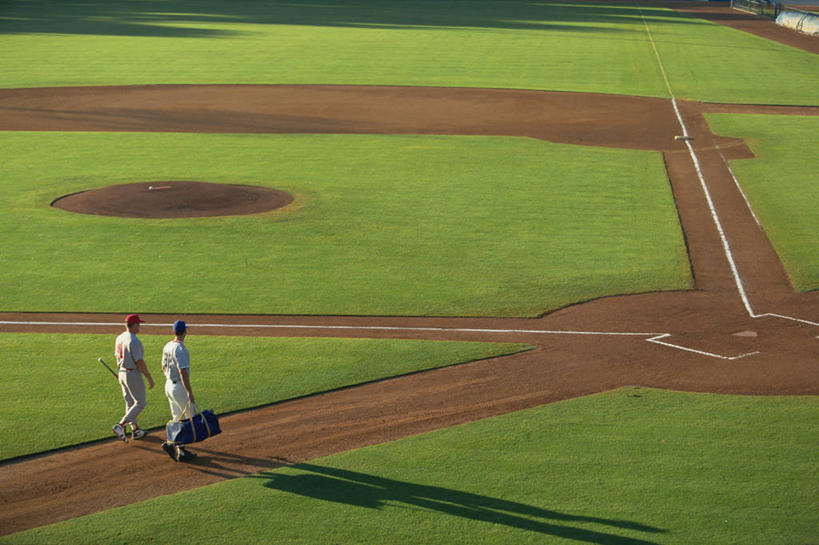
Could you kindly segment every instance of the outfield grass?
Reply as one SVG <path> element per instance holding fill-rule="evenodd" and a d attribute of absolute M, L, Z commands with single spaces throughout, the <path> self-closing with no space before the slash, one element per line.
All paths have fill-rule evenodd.
<path fill-rule="evenodd" d="M 558 90 L 665 97 L 667 93 L 643 21 L 649 24 L 676 94 L 689 99 L 733 102 L 819 104 L 819 76 L 814 55 L 662 8 L 625 3 L 506 0 L 345 0 L 219 1 L 215 0 L 115 1 L 92 0 L 81 2 L 8 0 L 0 13 L 0 87 L 180 83 L 244 83 L 451 86 Z"/>
<path fill-rule="evenodd" d="M 649 21 L 649 27 L 673 91 L 677 98 L 707 102 L 767 104 L 819 105 L 819 63 L 815 54 L 791 47 L 715 23 L 697 19 L 685 14 L 675 14 L 675 16 Z"/>
<path fill-rule="evenodd" d="M 0 259 L 0 308 L 7 311 L 104 311 L 388 315 L 476 315 L 531 316 L 572 303 L 606 295 L 692 287 L 685 245 L 661 157 L 656 153 L 552 144 L 532 139 L 491 137 L 56 133 L 0 133 L 6 158 L 0 196 L 0 237 L 5 243 Z M 48 207 L 57 196 L 118 183 L 176 179 L 272 186 L 293 193 L 297 200 L 290 208 L 264 215 L 198 219 L 144 220 L 81 215 Z"/>
<path fill-rule="evenodd" d="M 183 535 L 191 543 L 363 544 L 367 543 L 472 544 L 687 544 L 696 543 L 789 545 L 813 542 L 819 525 L 814 424 L 819 416 L 819 397 L 753 397 L 689 394 L 630 388 L 506 415 L 275 470 L 0 538 L 0 543 L 30 544 L 53 543 L 171 543 Z"/>
<path fill-rule="evenodd" d="M 264 405 L 310 394 L 413 372 L 514 353 L 532 348 L 520 344 L 310 338 L 196 337 L 194 326 L 186 342 L 192 357 L 192 383 L 199 406 L 222 413 Z M 95 359 L 101 356 L 113 367 L 113 335 L 9 334 L 0 334 L 0 415 L 0 460 L 113 436 L 109 428 L 124 414 L 124 404 L 119 386 L 111 375 Z M 170 417 L 160 359 L 162 347 L 170 336 L 140 335 L 145 348 L 146 362 L 156 383 L 155 389 L 148 390 L 148 405 L 138 421 L 143 428 L 162 427 Z"/>
<path fill-rule="evenodd" d="M 732 167 L 782 261 L 795 288 L 800 291 L 819 290 L 819 213 L 819 186 L 817 182 L 816 166 L 819 162 L 819 149 L 817 137 L 819 133 L 819 117 L 713 114 L 706 117 L 715 133 L 744 138 L 756 156 L 752 159 L 731 161 Z"/>
<path fill-rule="evenodd" d="M 247 0 L 88 1 L 68 3 L 58 0 L 33 3 L 13 0 L 0 16 L 0 87 L 11 87 L 154 83 L 251 83 L 449 86 L 581 90 L 607 93 L 664 96 L 666 92 L 642 28 L 635 24 L 635 7 L 598 5 L 572 6 L 557 2 L 474 0 L 392 0 L 328 1 L 290 0 L 266 2 Z"/>

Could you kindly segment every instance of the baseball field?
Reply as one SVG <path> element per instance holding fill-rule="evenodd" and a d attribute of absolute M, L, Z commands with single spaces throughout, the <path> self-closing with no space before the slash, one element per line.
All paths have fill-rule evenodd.
<path fill-rule="evenodd" d="M 8 1 L 0 5 L 0 411 L 0 543 L 383 543 L 810 544 L 819 536 L 819 473 L 815 459 L 819 410 L 819 185 L 819 42 L 718 2 L 582 2 L 514 0 L 143 1 Z M 200 455 L 191 463 L 175 463 L 159 448 L 169 414 L 158 357 L 176 319 L 187 320 L 196 400 L 219 413 L 224 433 L 190 447 Z M 119 388 L 97 357 L 109 360 L 126 313 L 141 313 L 147 364 L 157 384 L 140 419 L 148 437 L 122 444 L 109 431 L 123 411 Z"/>

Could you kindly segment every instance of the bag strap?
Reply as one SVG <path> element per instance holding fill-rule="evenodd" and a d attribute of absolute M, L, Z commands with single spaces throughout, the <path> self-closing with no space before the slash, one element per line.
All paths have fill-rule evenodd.
<path fill-rule="evenodd" d="M 187 413 L 189 419 L 192 419 L 194 415 L 200 412 L 196 404 L 192 404 L 189 399 L 184 408 L 177 402 L 175 398 L 171 397 L 171 399 L 176 406 L 176 407 L 180 409 L 180 419 L 175 421 L 183 420 Z"/>
<path fill-rule="evenodd" d="M 189 400 L 183 412 L 183 416 L 186 410 L 190 416 L 189 418 L 191 422 L 191 426 L 193 437 L 193 441 L 197 443 L 197 436 L 196 427 L 193 422 L 194 415 L 192 412 L 191 403 Z"/>
<path fill-rule="evenodd" d="M 202 418 L 202 420 L 205 427 L 207 433 L 207 437 L 211 437 L 213 435 L 207 420 L 203 413 Z"/>
<path fill-rule="evenodd" d="M 183 416 L 185 411 L 188 411 L 188 414 L 190 414 L 191 425 L 193 436 L 194 443 L 198 440 L 197 435 L 196 427 L 193 422 L 194 416 L 201 413 L 196 405 L 189 401 L 186 405 L 185 409 L 183 409 Z M 201 419 L 205 428 L 206 432 L 204 439 L 211 437 L 213 434 L 211 430 L 210 426 L 207 420 L 203 414 Z"/>

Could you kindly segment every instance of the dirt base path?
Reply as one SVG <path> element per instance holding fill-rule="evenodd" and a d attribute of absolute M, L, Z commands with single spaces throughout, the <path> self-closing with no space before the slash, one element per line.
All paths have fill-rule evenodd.
<path fill-rule="evenodd" d="M 536 319 L 261 316 L 185 316 L 193 334 L 369 337 L 518 341 L 534 344 L 536 351 L 421 373 L 273 405 L 262 409 L 222 417 L 224 433 L 202 444 L 195 464 L 175 464 L 158 448 L 163 432 L 155 431 L 147 439 L 126 445 L 113 438 L 89 445 L 0 464 L 0 534 L 10 533 L 271 468 L 502 413 L 628 385 L 737 394 L 819 394 L 819 375 L 816 371 L 819 293 L 795 294 L 774 250 L 749 210 L 727 168 L 725 158 L 750 155 L 742 141 L 712 136 L 701 114 L 703 104 L 680 105 L 708 185 L 703 187 L 683 142 L 674 138 L 681 133 L 669 101 L 628 97 L 498 90 L 354 87 L 156 86 L 85 89 L 0 90 L 0 130 L 141 130 L 145 131 L 493 134 L 536 137 L 557 142 L 655 150 L 664 155 L 690 253 L 696 290 L 607 298 L 569 307 Z M 0 313 L 0 331 L 120 332 L 121 315 Z M 171 321 L 179 316 L 146 316 L 145 332 Z M 736 275 L 715 224 L 719 220 L 733 251 Z M 806 108 L 798 112 L 816 116 L 816 109 Z M 706 189 L 718 214 L 707 205 Z"/>

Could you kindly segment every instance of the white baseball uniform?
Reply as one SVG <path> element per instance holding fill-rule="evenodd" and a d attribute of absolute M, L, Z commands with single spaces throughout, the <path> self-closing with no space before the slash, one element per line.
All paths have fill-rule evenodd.
<path fill-rule="evenodd" d="M 146 390 L 142 373 L 135 362 L 144 359 L 143 345 L 136 335 L 126 330 L 115 339 L 115 354 L 118 370 L 118 380 L 120 384 L 125 402 L 126 411 L 122 421 L 136 425 L 138 416 L 144 409 L 146 405 Z"/>
<path fill-rule="evenodd" d="M 184 414 L 189 400 L 188 393 L 184 386 L 180 373 L 180 369 L 187 369 L 190 379 L 190 357 L 187 349 L 181 340 L 174 339 L 164 345 L 162 356 L 162 368 L 166 377 L 165 392 L 169 402 L 173 421 L 179 421 L 185 416 L 190 419 L 196 411 L 195 406 L 189 407 L 188 414 Z"/>

